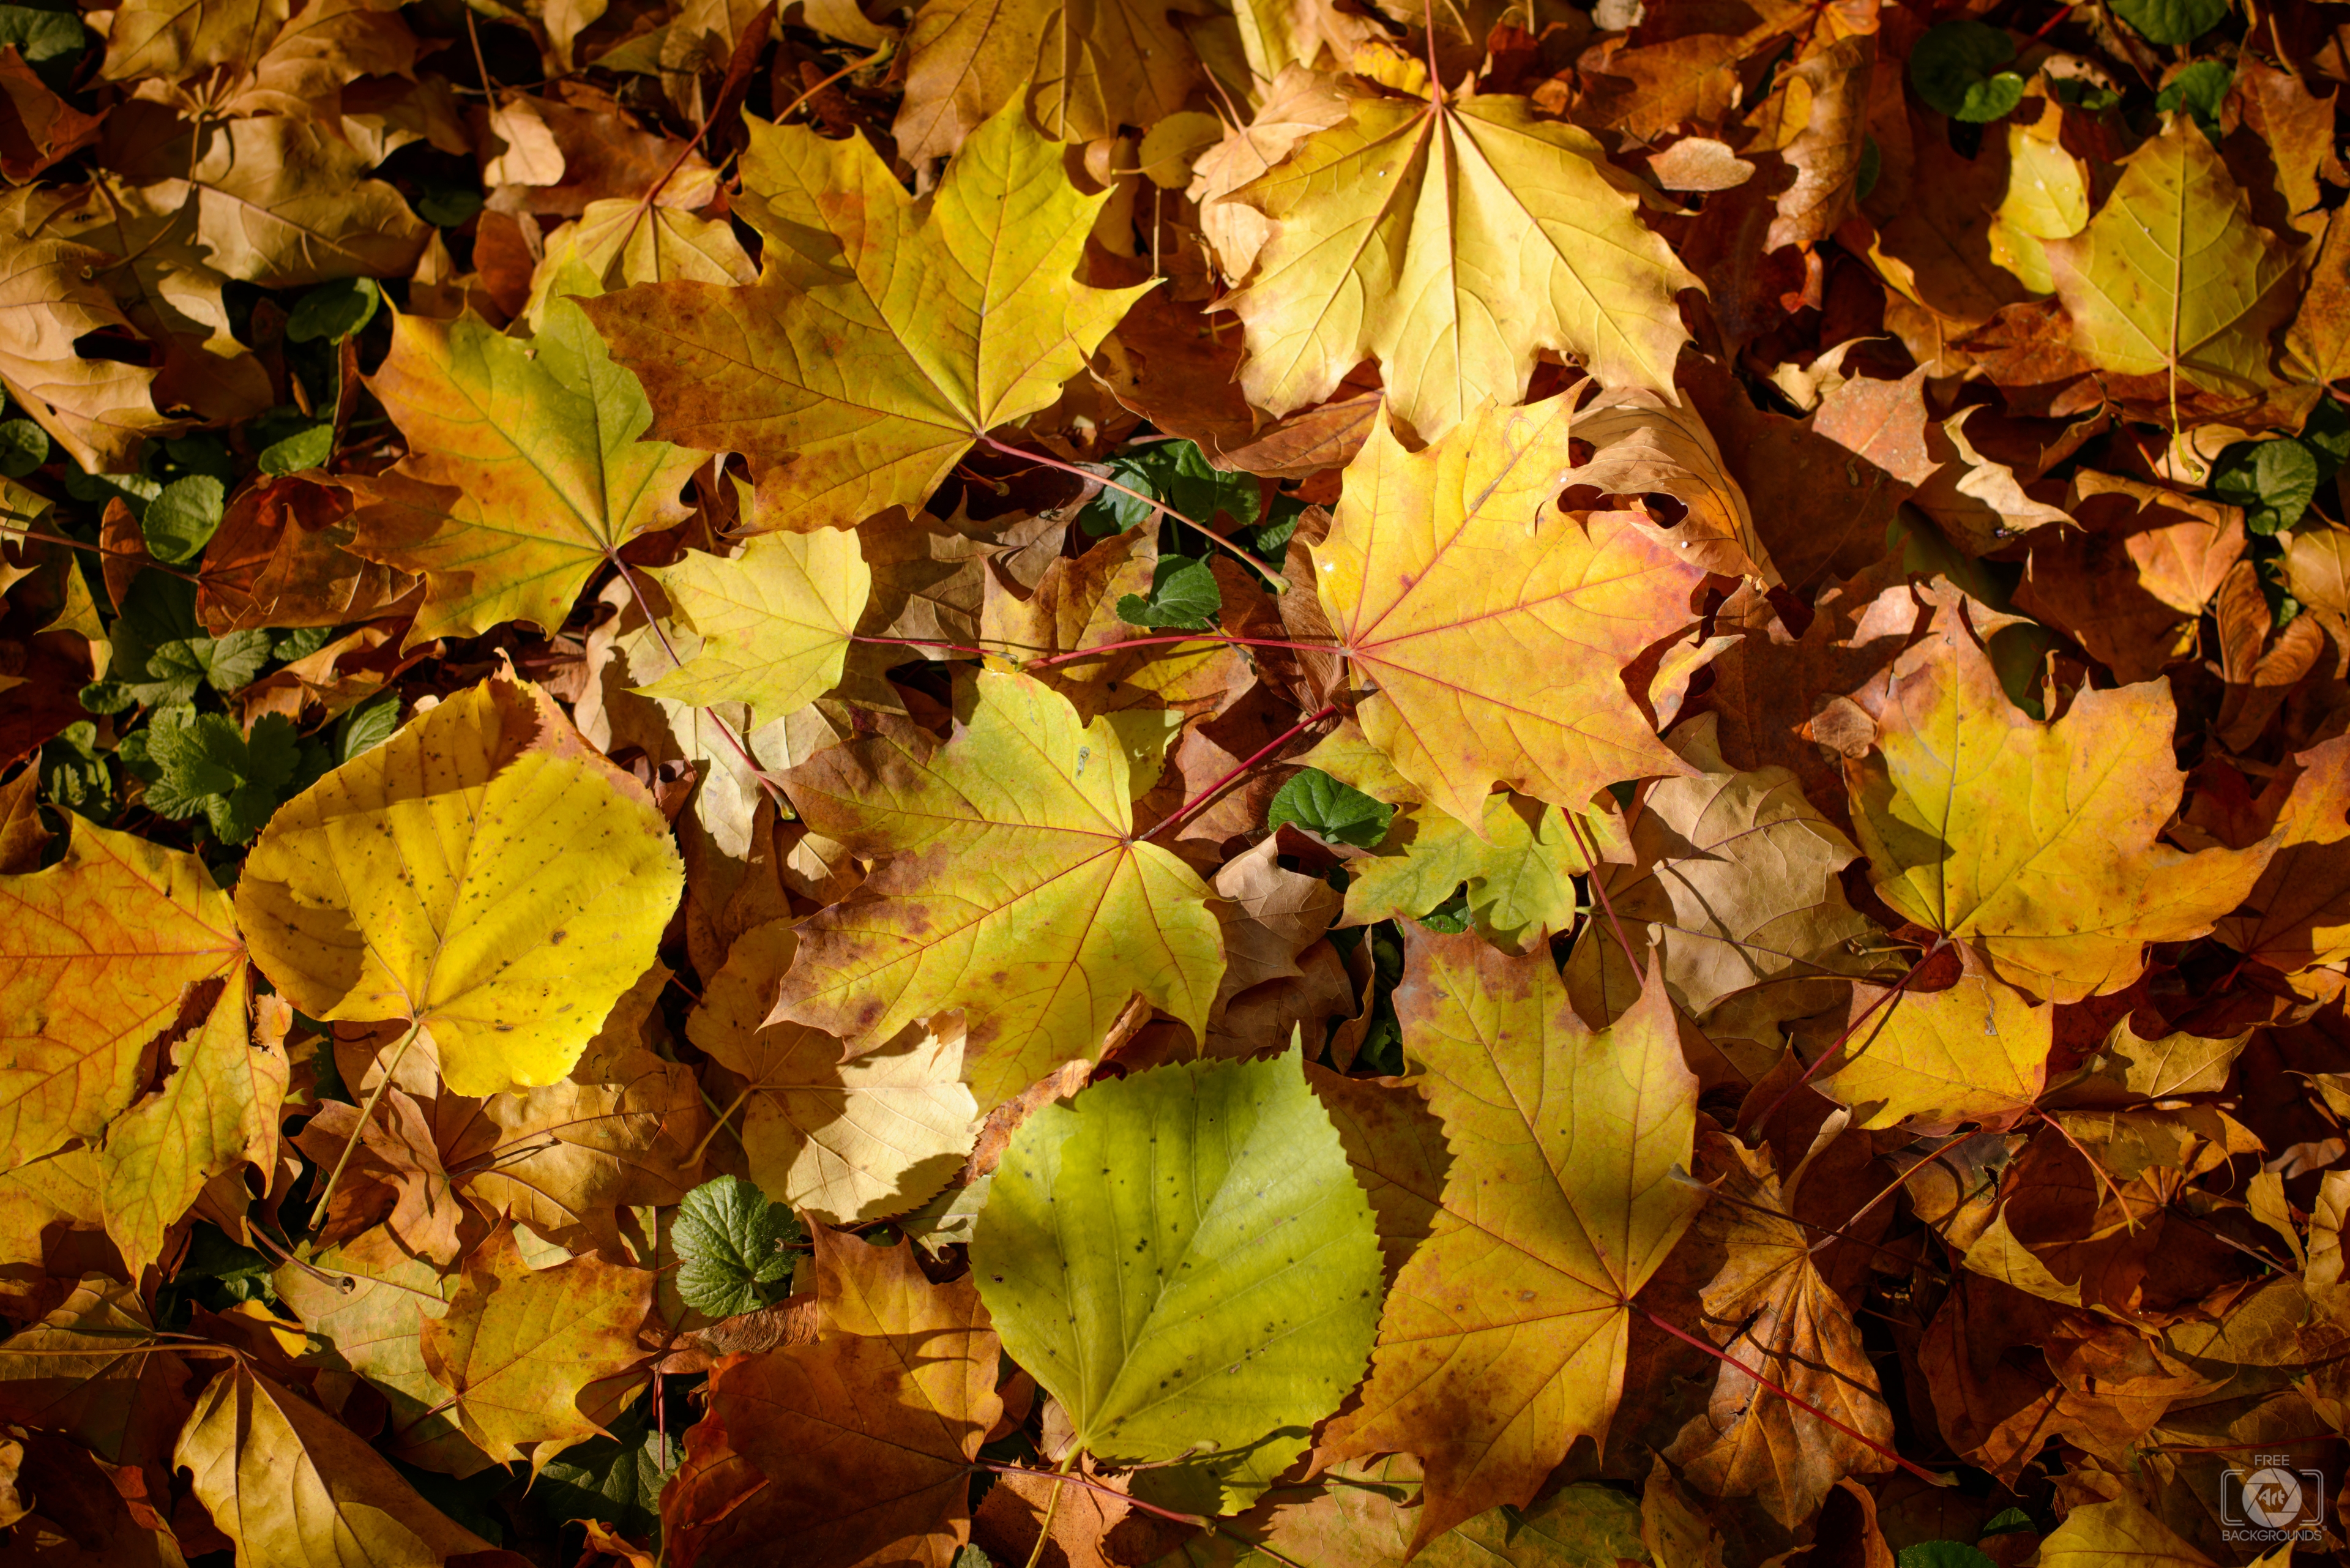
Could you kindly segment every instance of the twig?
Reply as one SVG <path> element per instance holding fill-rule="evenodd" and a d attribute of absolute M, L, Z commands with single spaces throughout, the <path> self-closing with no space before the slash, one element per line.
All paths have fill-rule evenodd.
<path fill-rule="evenodd" d="M 400 1064 L 421 1030 L 421 1017 L 414 1019 L 384 1064 L 378 1085 L 369 1093 L 359 1112 L 358 1121 L 337 1160 L 316 1203 L 312 1229 L 314 1234 L 322 1230 L 327 1221 L 331 1197 L 382 1096 L 390 1086 Z"/>
<path fill-rule="evenodd" d="M 1334 705 L 1326 705 L 1316 712 L 1303 718 L 1286 731 L 1217 779 L 1139 837 L 1136 842 L 1147 842 L 1201 809 L 1229 784 L 1247 773 L 1259 763 L 1294 740 L 1308 727 L 1336 714 L 1338 709 Z"/>
<path fill-rule="evenodd" d="M 1762 1388 L 1776 1395 L 1902 1468 L 1918 1479 L 1939 1488 L 1952 1484 L 1949 1477 L 1935 1474 L 1846 1425 L 1814 1405 L 1776 1384 L 1722 1350 L 1669 1323 L 1651 1310 L 1642 1306 L 1638 1310 L 1657 1327 L 1745 1375 Z"/>
<path fill-rule="evenodd" d="M 1044 453 L 1027 452 L 982 433 L 977 441 L 999 452 L 1029 461 L 1120 493 L 1152 508 L 1154 512 L 1188 526 L 1216 545 L 1221 546 L 1263 578 L 1270 590 L 1276 595 L 1287 591 L 1287 583 L 1237 544 L 1157 499 L 1121 483 Z"/>

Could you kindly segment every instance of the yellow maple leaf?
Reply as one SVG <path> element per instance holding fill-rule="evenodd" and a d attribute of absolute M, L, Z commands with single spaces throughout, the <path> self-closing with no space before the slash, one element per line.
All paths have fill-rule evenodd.
<path fill-rule="evenodd" d="M 1876 746 L 1844 764 L 1856 830 L 1879 895 L 1917 923 L 1975 945 L 1999 975 L 2049 1001 L 2072 1002 L 2128 985 L 2144 971 L 2147 944 L 2199 938 L 2245 898 L 2276 846 L 2270 840 L 2246 849 L 2186 853 L 2158 842 L 2185 784 L 2173 754 L 2175 707 L 2168 684 L 2158 680 L 2107 690 L 2082 689 L 2061 717 L 2044 724 L 2014 707 L 1961 610 L 1965 597 L 1940 579 L 1921 592 L 1930 604 L 1930 628 L 1895 660 L 1887 673 L 1852 695 L 1877 723 Z"/>
<path fill-rule="evenodd" d="M 543 1270 L 525 1263 L 509 1223 L 501 1225 L 471 1253 L 444 1315 L 422 1319 L 418 1336 L 426 1369 L 449 1393 L 454 1413 L 465 1434 L 496 1462 L 510 1463 L 529 1454 L 534 1475 L 559 1452 L 604 1430 L 597 1417 L 617 1414 L 619 1388 L 596 1386 L 619 1377 L 645 1358 L 636 1335 L 651 1308 L 654 1275 L 584 1253 Z M 582 1408 L 583 1395 L 595 1408 Z"/>
<path fill-rule="evenodd" d="M 443 702 L 282 807 L 255 844 L 237 888 L 236 907 L 262 972 L 305 1013 L 325 1021 L 406 1021 L 431 1037 L 450 1089 L 472 1096 L 555 1082 L 572 1067 L 613 1005 L 653 961 L 660 934 L 682 889 L 683 869 L 662 817 L 642 787 L 592 751 L 543 691 L 508 678 L 493 678 Z"/>
<path fill-rule="evenodd" d="M 702 450 L 741 452 L 758 483 L 763 525 L 805 530 L 850 526 L 897 505 L 918 509 L 972 444 L 993 428 L 1048 407 L 1145 286 L 1101 290 L 1071 281 L 1103 196 L 1081 195 L 1064 168 L 1061 147 L 1036 135 L 1015 101 L 973 133 L 931 196 L 911 198 L 862 137 L 832 142 L 802 127 L 754 124 L 736 210 L 768 238 L 761 280 L 744 288 L 681 281 L 631 287 L 586 302 L 584 309 L 652 400 L 655 436 Z"/>
<path fill-rule="evenodd" d="M 1426 1485 L 1413 1549 L 1496 1503 L 1526 1504 L 1580 1437 L 1603 1439 L 1620 1392 L 1634 1297 L 1703 1205 L 1704 1193 L 1669 1179 L 1691 1158 L 1698 1081 L 1683 1063 L 1673 1009 L 1654 970 L 1643 997 L 1606 1032 L 1582 1024 L 1546 952 L 1508 959 L 1471 934 L 1436 938 L 1407 925 L 1407 980 L 1394 993 L 1405 1046 L 1453 1153 L 1437 1212 L 1390 1290 L 1359 1407 L 1324 1429 L 1322 1452 L 1334 1459 L 1415 1450 L 1426 1463 Z"/>
<path fill-rule="evenodd" d="M 853 632 L 867 604 L 872 576 L 853 531 L 827 530 L 812 535 L 770 534 L 752 535 L 741 555 L 731 559 L 691 551 L 674 566 L 649 570 L 661 583 L 675 613 L 703 642 L 683 665 L 640 690 L 644 694 L 702 706 L 723 701 L 747 701 L 760 722 L 781 718 L 830 691 L 840 680 Z"/>
<path fill-rule="evenodd" d="M 1455 819 L 1482 831 L 1486 797 L 1494 783 L 1577 812 L 1609 783 L 1693 771 L 1661 742 L 1626 691 L 1620 672 L 1644 649 L 1694 624 L 1689 597 L 1705 574 L 1660 533 L 1621 514 L 1595 514 L 1587 527 L 1555 508 L 1562 476 L 1570 467 L 1571 394 L 1523 408 L 1486 408 L 1421 452 L 1408 452 L 1381 419 L 1346 472 L 1346 488 L 1326 542 L 1313 548 L 1317 589 L 1339 647 L 1376 691 L 1357 711 L 1364 734 L 1412 785 Z"/>
<path fill-rule="evenodd" d="M 785 775 L 787 793 L 811 829 L 879 864 L 852 896 L 808 919 L 771 1021 L 797 1021 L 838 1035 L 856 1054 L 874 1050 L 914 1021 L 959 1006 L 967 1020 L 965 1075 L 984 1111 L 1065 1062 L 1095 1055 L 1111 1024 L 1137 993 L 1204 1036 L 1207 1015 L 1226 964 L 1221 930 L 1200 877 L 1168 849 L 1134 839 L 1128 757 L 1107 717 L 1084 726 L 1066 700 L 1026 676 L 981 673 L 969 722 L 942 747 L 912 725 L 883 720 L 881 732 L 825 752 Z"/>
<path fill-rule="evenodd" d="M 109 1234 L 121 1251 L 134 1280 L 161 1254 L 168 1229 L 188 1210 L 208 1179 L 248 1161 L 266 1173 L 276 1163 L 278 1111 L 289 1085 L 289 1064 L 279 1040 L 252 1031 L 247 1015 L 253 999 L 250 967 L 238 964 L 203 1022 L 171 1051 L 172 1071 L 160 1088 L 109 1125 L 99 1155 L 99 1191 Z"/>
<path fill-rule="evenodd" d="M 983 121 L 1010 106 L 1061 141 L 1087 141 L 1116 133 L 1122 125 L 1151 126 L 1180 109 L 1203 78 L 1198 57 L 1171 14 L 1207 12 L 1198 0 L 925 0 L 907 33 L 904 97 L 892 129 L 899 155 L 916 165 L 955 151 Z"/>
<path fill-rule="evenodd" d="M 188 987 L 229 973 L 243 961 L 243 946 L 229 902 L 200 859 L 72 818 L 67 855 L 55 866 L 24 876 L 0 877 L 0 1165 L 16 1167 L 60 1147 L 74 1137 L 94 1138 L 137 1095 L 140 1058 L 149 1042 L 173 1023 Z"/>
<path fill-rule="evenodd" d="M 1387 98 L 1355 100 L 1346 121 L 1305 138 L 1284 161 L 1226 199 L 1255 208 L 1276 225 L 1243 289 L 1224 303 L 1243 318 L 1249 354 L 1241 379 L 1250 402 L 1276 416 L 1326 400 L 1366 357 L 1380 361 L 1392 414 L 1431 441 L 1491 400 L 1513 404 L 1525 394 L 1538 348 L 1578 355 L 1603 384 L 1673 393 L 1673 367 L 1685 336 L 1674 296 L 1700 283 L 1637 215 L 1639 199 L 1587 131 L 1538 118 L 1522 97 L 1440 97 L 1430 101 Z"/>
<path fill-rule="evenodd" d="M 651 418 L 642 392 L 609 355 L 572 301 L 550 304 L 540 336 L 527 341 L 501 336 L 473 318 L 446 323 L 404 316 L 394 324 L 392 350 L 369 385 L 409 440 L 411 452 L 388 472 L 365 482 L 355 550 L 369 558 L 427 576 L 426 601 L 407 635 L 407 647 L 442 636 L 473 635 L 517 618 L 551 630 L 560 626 L 592 573 L 631 537 L 685 519 L 681 491 L 702 457 L 662 442 L 640 441 Z"/>

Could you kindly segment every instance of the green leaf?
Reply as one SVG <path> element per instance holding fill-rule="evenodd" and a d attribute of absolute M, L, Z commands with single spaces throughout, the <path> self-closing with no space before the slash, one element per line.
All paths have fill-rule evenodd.
<path fill-rule="evenodd" d="M 272 637 L 265 630 L 240 631 L 217 639 L 204 637 L 194 613 L 194 585 L 159 572 L 142 572 L 134 577 L 113 630 L 109 677 L 84 689 L 81 701 L 91 712 L 119 712 L 133 706 L 159 706 L 190 701 L 203 685 L 226 695 L 243 688 L 259 673 L 271 653 Z"/>
<path fill-rule="evenodd" d="M 159 711 L 148 732 L 147 761 L 157 773 L 147 792 L 146 804 L 161 815 L 180 819 L 203 814 L 214 836 L 224 844 L 244 844 L 255 836 L 282 801 L 297 768 L 299 742 L 296 724 L 281 714 L 265 714 L 256 721 L 249 737 L 225 716 L 175 708 Z"/>
<path fill-rule="evenodd" d="M 676 1277 L 680 1293 L 688 1305 L 712 1318 L 731 1317 L 771 1303 L 786 1293 L 794 1261 L 786 1248 L 806 1234 L 790 1210 L 772 1202 L 756 1186 L 739 1178 L 721 1175 L 687 1193 L 674 1220 L 671 1241 L 681 1265 Z"/>
<path fill-rule="evenodd" d="M 1936 1541 L 1914 1544 L 1900 1550 L 1896 1556 L 1897 1568 L 1996 1568 L 1993 1560 L 1975 1547 L 1952 1541 Z"/>
<path fill-rule="evenodd" d="M 427 182 L 413 202 L 413 211 L 427 223 L 438 228 L 450 228 L 461 225 L 479 213 L 484 204 L 484 195 L 476 184 Z"/>
<path fill-rule="evenodd" d="M 29 66 L 38 67 L 78 54 L 88 44 L 90 37 L 79 16 L 71 11 L 14 5 L 0 5 L 0 45 L 16 45 L 21 58 Z"/>
<path fill-rule="evenodd" d="M 2032 1517 L 2022 1509 L 2012 1506 L 2002 1511 L 1984 1522 L 1979 1532 L 1979 1539 L 1984 1539 L 2002 1534 L 2036 1532 L 2037 1527 Z"/>
<path fill-rule="evenodd" d="M 197 556 L 217 530 L 224 515 L 226 487 L 220 479 L 208 474 L 193 474 L 170 481 L 146 506 L 140 519 L 141 533 L 148 548 L 157 560 L 172 565 L 183 563 Z"/>
<path fill-rule="evenodd" d="M 2188 64 L 2158 96 L 2157 109 L 2168 113 L 2185 109 L 2210 139 L 2218 140 L 2218 117 L 2234 77 L 2233 65 L 2224 61 L 2206 60 Z"/>
<path fill-rule="evenodd" d="M 1305 768 L 1282 785 L 1268 806 L 1266 823 L 1269 831 L 1290 822 L 1330 843 L 1372 849 L 1386 836 L 1397 809 L 1345 784 L 1319 769 Z"/>
<path fill-rule="evenodd" d="M 2320 455 L 2301 441 L 2289 437 L 2257 442 L 2235 443 L 2225 449 L 2215 464 L 2209 489 L 2218 499 L 2245 508 L 2246 527 L 2254 535 L 2270 535 L 2290 528 L 2300 521 L 2315 495 L 2320 480 Z"/>
<path fill-rule="evenodd" d="M 0 421 L 0 474 L 12 479 L 25 477 L 48 461 L 50 448 L 47 432 L 36 422 L 25 418 Z"/>
<path fill-rule="evenodd" d="M 1210 565 L 1202 559 L 1177 555 L 1161 556 L 1155 566 L 1149 596 L 1122 595 L 1116 607 L 1119 618 L 1138 627 L 1202 630 L 1213 628 L 1223 601 Z"/>
<path fill-rule="evenodd" d="M 532 1485 L 532 1496 L 545 1517 L 561 1523 L 592 1517 L 636 1541 L 649 1540 L 658 1534 L 660 1494 L 683 1458 L 682 1442 L 673 1435 L 665 1441 L 650 1421 L 650 1401 L 647 1399 L 611 1424 L 610 1434 L 571 1448 L 545 1466 Z"/>
<path fill-rule="evenodd" d="M 1227 472 L 1212 468 L 1194 442 L 1188 441 L 1159 441 L 1110 460 L 1108 478 L 1120 485 L 1149 496 L 1200 524 L 1211 526 L 1219 511 L 1244 528 L 1255 526 L 1260 515 L 1260 484 L 1255 476 L 1243 472 Z M 1124 531 L 1155 517 L 1155 508 L 1118 490 L 1106 490 L 1080 514 L 1080 522 L 1090 535 L 1100 535 Z"/>
<path fill-rule="evenodd" d="M 2149 42 L 2165 45 L 2189 44 L 2220 24 L 2229 15 L 2229 0 L 2113 0 L 2111 10 Z"/>
<path fill-rule="evenodd" d="M 262 472 L 276 477 L 322 466 L 333 452 L 333 427 L 330 421 L 319 421 L 268 445 L 260 453 L 256 462 Z"/>
<path fill-rule="evenodd" d="M 338 343 L 361 330 L 377 313 L 381 293 L 372 278 L 359 277 L 326 283 L 307 291 L 295 306 L 286 319 L 286 337 L 294 342 L 325 341 Z"/>
<path fill-rule="evenodd" d="M 1008 1353 L 1065 1407 L 1078 1448 L 1114 1463 L 1163 1463 L 1210 1451 L 1235 1469 L 1267 1450 L 1300 1452 L 1313 1425 L 1334 1410 L 1365 1369 L 1382 1293 L 1381 1263 L 1369 1209 L 1332 1124 L 1305 1080 L 1295 1041 L 1284 1056 L 1261 1062 L 1195 1062 L 1158 1068 L 1088 1088 L 1067 1106 L 1047 1105 L 1019 1128 L 999 1167 L 970 1249 L 976 1285 Z"/>
<path fill-rule="evenodd" d="M 400 704 L 398 691 L 386 690 L 344 712 L 334 730 L 333 760 L 336 765 L 348 762 L 387 741 L 398 727 Z"/>
<path fill-rule="evenodd" d="M 2002 68 L 2016 57 L 2015 44 L 2005 31 L 1973 20 L 1953 20 L 1930 28 L 1914 47 L 1908 62 L 1911 87 L 1929 107 L 1958 120 L 1977 123 L 1994 121 L 2014 109 L 2023 97 L 2023 78 Z"/>

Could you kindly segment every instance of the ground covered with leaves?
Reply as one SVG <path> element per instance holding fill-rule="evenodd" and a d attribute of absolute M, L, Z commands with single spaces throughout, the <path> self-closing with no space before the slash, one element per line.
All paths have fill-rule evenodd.
<path fill-rule="evenodd" d="M 2350 220 L 2336 107 L 2350 78 L 2350 7 L 2316 0 L 130 0 L 113 11 L 0 4 L 0 1553 L 44 1568 L 770 1565 L 795 1568 L 2163 1567 L 2327 1560 L 2350 1539 Z"/>

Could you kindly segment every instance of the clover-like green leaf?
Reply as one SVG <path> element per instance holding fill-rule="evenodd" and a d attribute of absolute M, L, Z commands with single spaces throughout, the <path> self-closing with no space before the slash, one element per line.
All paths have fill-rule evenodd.
<path fill-rule="evenodd" d="M 794 1260 L 787 1248 L 805 1235 L 792 1211 L 772 1202 L 756 1186 L 739 1178 L 723 1175 L 698 1186 L 684 1198 L 672 1225 L 672 1243 L 681 1261 L 676 1284 L 687 1304 L 712 1318 L 730 1317 L 768 1304 L 785 1293 Z"/>
<path fill-rule="evenodd" d="M 1386 836 L 1397 809 L 1344 784 L 1319 769 L 1305 767 L 1283 784 L 1268 806 L 1266 823 L 1269 830 L 1291 822 L 1331 843 L 1341 843 L 1362 848 L 1375 847 Z"/>

